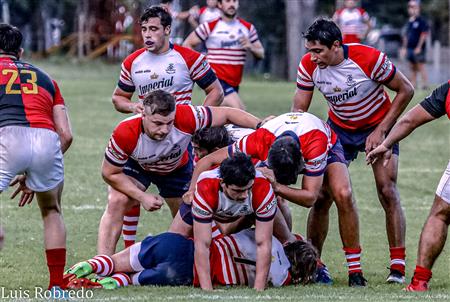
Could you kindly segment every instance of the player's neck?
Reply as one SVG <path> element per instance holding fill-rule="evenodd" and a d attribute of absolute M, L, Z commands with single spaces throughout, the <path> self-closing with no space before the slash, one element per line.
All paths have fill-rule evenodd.
<path fill-rule="evenodd" d="M 344 61 L 345 57 L 344 52 L 344 48 L 341 46 L 338 50 L 338 52 L 335 58 L 334 58 L 333 62 L 330 63 L 330 66 L 335 66 L 340 64 Z"/>
<path fill-rule="evenodd" d="M 167 40 L 166 40 L 162 48 L 155 52 L 153 53 L 157 55 L 162 55 L 166 53 L 170 50 L 170 42 Z"/>
<path fill-rule="evenodd" d="M 232 22 L 237 19 L 237 15 L 236 15 L 232 17 L 228 16 L 224 14 L 222 14 L 222 20 L 226 22 Z"/>

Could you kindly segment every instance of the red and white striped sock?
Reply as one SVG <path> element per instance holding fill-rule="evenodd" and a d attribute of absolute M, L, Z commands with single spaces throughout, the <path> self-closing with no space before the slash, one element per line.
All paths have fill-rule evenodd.
<path fill-rule="evenodd" d="M 93 268 L 93 272 L 102 277 L 109 276 L 114 270 L 114 265 L 113 261 L 111 257 L 106 255 L 98 255 L 87 261 L 92 267 Z"/>
<path fill-rule="evenodd" d="M 132 282 L 130 276 L 124 273 L 116 273 L 111 276 L 111 278 L 112 278 L 116 281 L 119 287 L 125 287 L 131 284 Z"/>
<path fill-rule="evenodd" d="M 396 270 L 402 273 L 402 275 L 405 275 L 405 259 L 406 255 L 405 251 L 405 247 L 393 247 L 391 248 L 390 249 L 390 260 L 391 258 L 390 265 L 390 269 L 392 270 Z"/>
<path fill-rule="evenodd" d="M 362 271 L 360 259 L 361 257 L 361 248 L 348 248 L 344 247 L 343 249 L 345 253 L 348 268 L 348 272 L 349 274 L 356 273 L 361 273 Z"/>
<path fill-rule="evenodd" d="M 139 220 L 140 214 L 140 205 L 136 205 L 131 208 L 124 216 L 123 221 L 122 233 L 124 241 L 125 248 L 126 248 L 132 245 L 136 242 L 136 238 L 137 228 Z"/>

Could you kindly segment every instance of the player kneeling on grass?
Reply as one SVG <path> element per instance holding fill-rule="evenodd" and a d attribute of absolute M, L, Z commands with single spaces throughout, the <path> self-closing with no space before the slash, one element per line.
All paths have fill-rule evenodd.
<path fill-rule="evenodd" d="M 176 233 L 167 232 L 155 236 L 151 236 L 112 256 L 100 255 L 76 264 L 67 271 L 65 277 L 69 288 L 96 288 L 113 289 L 130 285 L 148 285 L 169 286 L 198 285 L 194 270 L 194 241 Z M 257 247 L 254 229 L 246 229 L 236 234 L 214 238 L 210 248 L 210 277 L 214 285 L 246 285 L 253 286 L 256 277 Z M 292 284 L 307 284 L 312 282 L 317 264 L 317 253 L 314 247 L 306 241 L 296 241 L 283 247 L 277 239 L 272 236 L 272 247 L 271 256 L 273 260 L 270 264 L 268 276 L 268 282 L 275 287 Z M 94 280 L 86 279 L 93 273 L 104 277 Z M 221 265 L 228 262 L 226 266 Z"/>

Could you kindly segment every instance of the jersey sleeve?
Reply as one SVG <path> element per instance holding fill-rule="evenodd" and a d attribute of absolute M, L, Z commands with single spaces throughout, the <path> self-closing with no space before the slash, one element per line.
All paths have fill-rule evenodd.
<path fill-rule="evenodd" d="M 253 24 L 251 24 L 249 34 L 249 41 L 252 43 L 257 42 L 259 39 L 259 37 L 256 29 Z"/>
<path fill-rule="evenodd" d="M 253 158 L 263 161 L 267 159 L 268 153 L 270 148 L 272 144 L 276 137 L 266 129 L 260 128 L 255 131 L 249 135 L 243 137 L 233 144 L 229 146 L 228 152 L 230 157 L 237 152 L 241 152 L 248 155 Z"/>
<path fill-rule="evenodd" d="M 324 174 L 326 167 L 327 163 L 328 151 L 328 138 L 325 133 L 319 130 L 313 130 L 304 134 L 300 138 L 300 142 L 303 158 L 304 156 L 306 172 L 305 175 L 310 176 L 320 176 Z"/>
<path fill-rule="evenodd" d="M 56 81 L 52 80 L 52 82 L 55 88 L 55 92 L 53 101 L 53 105 L 65 105 L 64 98 L 63 98 L 58 85 Z"/>
<path fill-rule="evenodd" d="M 189 70 L 190 77 L 200 88 L 205 89 L 210 85 L 217 79 L 216 75 L 210 66 L 205 56 L 194 50 L 176 45 L 174 47 L 181 55 L 186 63 Z"/>
<path fill-rule="evenodd" d="M 365 22 L 369 21 L 370 19 L 370 17 L 368 13 L 363 8 L 359 8 L 359 11 L 361 15 L 362 20 Z"/>
<path fill-rule="evenodd" d="M 205 223 L 212 223 L 212 218 L 214 213 L 217 208 L 218 202 L 218 189 L 215 184 L 214 180 L 207 178 L 201 180 L 197 183 L 196 190 L 194 194 L 194 199 L 192 203 L 192 211 L 193 219 L 198 222 Z"/>
<path fill-rule="evenodd" d="M 301 60 L 298 67 L 297 76 L 297 88 L 300 89 L 309 91 L 313 91 L 314 89 L 314 84 L 312 75 L 316 67 L 316 63 L 315 65 L 311 60 L 311 57 L 309 53 L 305 55 L 304 55 Z"/>
<path fill-rule="evenodd" d="M 206 22 L 199 25 L 195 30 L 196 35 L 203 41 L 207 40 L 211 32 L 217 23 L 218 20 L 215 20 L 211 22 Z"/>
<path fill-rule="evenodd" d="M 255 211 L 255 215 L 257 220 L 262 221 L 269 221 L 273 219 L 276 213 L 277 209 L 277 201 L 271 185 L 269 181 L 263 177 L 256 177 L 255 180 L 252 191 L 252 204 Z"/>
<path fill-rule="evenodd" d="M 121 69 L 118 83 L 118 87 L 124 91 L 129 93 L 133 93 L 135 90 L 135 85 L 133 81 L 131 73 L 132 65 L 133 61 L 141 54 L 146 50 L 144 49 L 140 49 L 133 53 L 128 56 L 123 62 L 121 66 Z"/>
<path fill-rule="evenodd" d="M 387 55 L 380 51 L 374 49 L 374 54 L 369 57 L 373 59 L 370 64 L 370 71 L 371 69 L 370 78 L 375 81 L 382 83 L 388 83 L 394 76 L 396 72 L 396 69 L 394 65 L 387 56 Z"/>
<path fill-rule="evenodd" d="M 176 110 L 176 114 L 174 124 L 178 129 L 186 133 L 192 134 L 196 131 L 203 128 L 207 128 L 211 126 L 212 120 L 212 116 L 211 109 L 207 106 L 181 105 L 177 105 Z"/>
<path fill-rule="evenodd" d="M 426 111 L 434 117 L 438 118 L 446 114 L 446 105 L 447 99 L 450 104 L 449 90 L 449 82 L 447 82 L 437 88 L 427 97 L 423 100 L 420 104 Z"/>
<path fill-rule="evenodd" d="M 129 124 L 125 122 L 122 122 L 116 127 L 111 136 L 107 147 L 105 151 L 105 159 L 110 163 L 116 166 L 123 167 L 127 161 L 129 157 L 132 153 L 137 143 L 137 138 L 135 137 L 140 135 L 131 128 Z"/>

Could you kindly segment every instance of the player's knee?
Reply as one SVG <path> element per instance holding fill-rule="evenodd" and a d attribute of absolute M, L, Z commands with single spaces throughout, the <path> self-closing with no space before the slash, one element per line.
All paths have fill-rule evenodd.
<path fill-rule="evenodd" d="M 339 209 L 343 208 L 344 209 L 349 209 L 353 207 L 353 199 L 352 194 L 353 196 L 352 188 L 349 186 L 345 187 L 343 187 L 339 188 L 335 193 L 334 191 L 334 197 L 336 204 L 337 208 Z"/>
<path fill-rule="evenodd" d="M 108 195 L 108 200 L 107 211 L 111 213 L 117 213 L 115 214 L 125 213 L 126 210 L 130 208 L 131 204 L 129 197 L 119 192 L 110 192 Z"/>
<path fill-rule="evenodd" d="M 378 194 L 380 198 L 380 200 L 384 207 L 397 207 L 400 203 L 400 201 L 399 196 L 396 185 L 392 183 L 390 184 L 384 185 L 378 188 Z"/>
<path fill-rule="evenodd" d="M 319 196 L 319 197 L 313 205 L 313 208 L 316 213 L 328 213 L 329 210 L 333 202 L 334 201 L 330 198 L 321 198 L 321 196 Z"/>
<path fill-rule="evenodd" d="M 61 209 L 59 205 L 55 203 L 56 204 L 51 204 L 41 205 L 40 208 L 41 213 L 42 217 L 45 217 L 51 214 L 61 214 Z"/>

